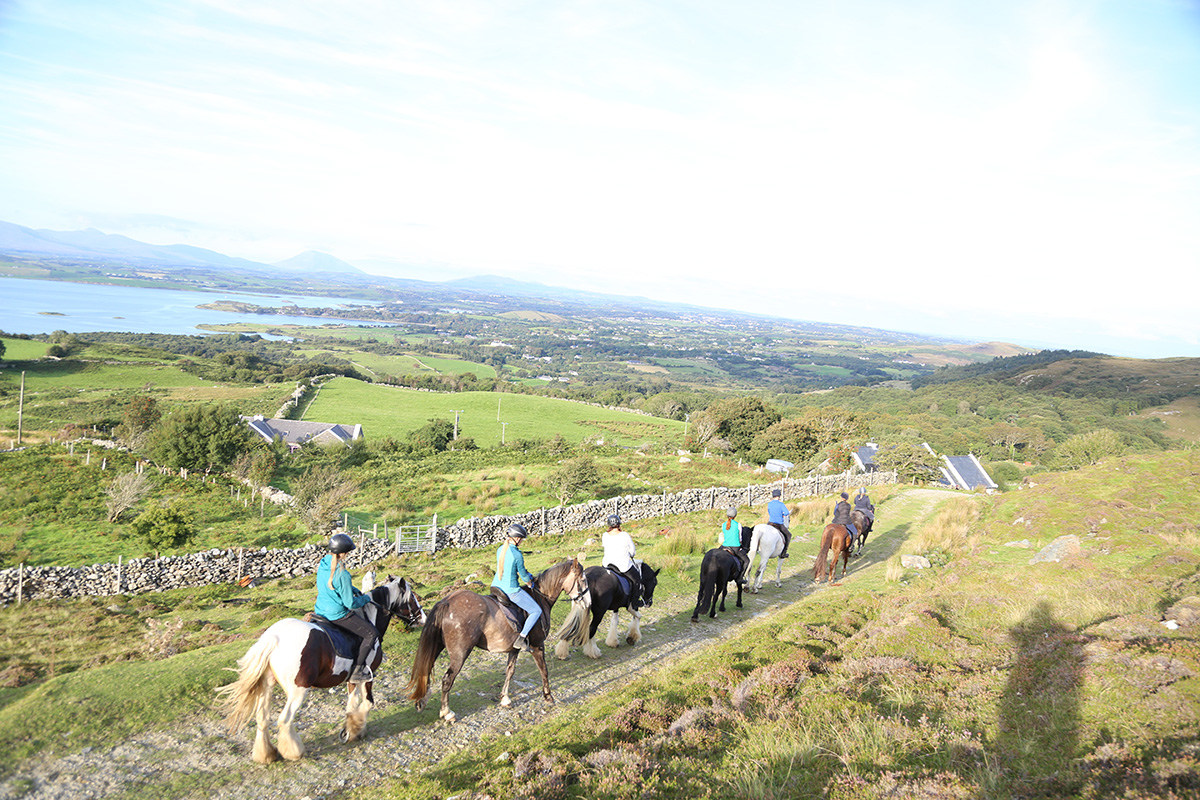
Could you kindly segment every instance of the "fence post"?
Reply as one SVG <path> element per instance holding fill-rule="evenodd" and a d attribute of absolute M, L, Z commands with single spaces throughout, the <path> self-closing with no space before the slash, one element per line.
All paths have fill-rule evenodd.
<path fill-rule="evenodd" d="M 436 552 L 437 548 L 437 544 L 436 542 L 438 529 L 437 520 L 437 515 L 436 512 L 433 516 L 433 520 L 431 529 L 430 546 L 430 552 Z"/>
<path fill-rule="evenodd" d="M 374 522 L 373 533 L 373 539 L 377 539 L 378 537 L 378 522 L 376 522 L 375 524 Z M 385 533 L 385 538 L 386 536 L 386 531 Z"/>
<path fill-rule="evenodd" d="M 348 513 L 344 513 L 343 516 L 343 526 L 342 526 L 344 530 L 349 530 L 348 523 Z"/>
<path fill-rule="evenodd" d="M 664 489 L 662 499 L 662 511 L 660 516 L 665 517 L 666 511 L 666 504 L 667 506 L 666 498 L 667 494 L 666 489 Z"/>
<path fill-rule="evenodd" d="M 543 535 L 547 533 L 546 511 L 545 507 L 540 508 L 541 524 L 541 531 Z"/>
<path fill-rule="evenodd" d="M 23 601 L 23 582 L 24 564 L 22 561 L 19 566 L 17 596 L 17 604 L 20 605 Z"/>
<path fill-rule="evenodd" d="M 752 508 L 753 506 L 753 500 L 752 485 L 747 485 L 747 505 Z"/>
<path fill-rule="evenodd" d="M 116 577 L 116 594 L 121 594 L 121 580 L 122 560 L 122 556 L 119 555 L 118 557 Z"/>
<path fill-rule="evenodd" d="M 237 583 L 240 584 L 243 576 L 244 554 L 244 548 L 239 547 L 239 554 L 237 574 Z"/>

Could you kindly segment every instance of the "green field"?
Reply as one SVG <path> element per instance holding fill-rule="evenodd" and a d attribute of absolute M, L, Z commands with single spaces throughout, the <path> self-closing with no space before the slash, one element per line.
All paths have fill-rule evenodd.
<path fill-rule="evenodd" d="M 452 420 L 459 409 L 459 435 L 473 437 L 479 446 L 488 447 L 521 439 L 544 439 L 559 435 L 574 443 L 596 436 L 611 444 L 638 446 L 647 441 L 682 441 L 685 423 L 584 405 L 570 401 L 526 395 L 474 392 L 442 394 L 368 384 L 345 378 L 337 378 L 324 385 L 305 412 L 305 420 L 362 425 L 368 439 L 391 437 L 399 439 L 435 418 Z"/>

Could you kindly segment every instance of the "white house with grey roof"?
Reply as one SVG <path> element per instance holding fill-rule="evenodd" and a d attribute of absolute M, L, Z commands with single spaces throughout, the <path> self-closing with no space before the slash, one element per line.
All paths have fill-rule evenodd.
<path fill-rule="evenodd" d="M 964 456 L 940 456 L 943 464 L 940 468 L 943 476 L 941 484 L 970 491 L 980 488 L 991 490 L 998 488 L 998 484 L 992 479 L 976 456 L 969 454 Z M 873 458 L 880 448 L 877 443 L 869 442 L 852 453 L 852 459 L 859 472 L 874 472 L 878 467 Z M 922 446 L 932 454 L 937 455 L 927 442 Z"/>
<path fill-rule="evenodd" d="M 341 444 L 347 447 L 354 441 L 363 437 L 362 427 L 359 423 L 352 426 L 340 424 L 266 418 L 261 415 L 250 417 L 242 417 L 252 431 L 268 442 L 273 442 L 278 438 L 294 450 L 311 443 L 324 445 L 329 444 Z"/>

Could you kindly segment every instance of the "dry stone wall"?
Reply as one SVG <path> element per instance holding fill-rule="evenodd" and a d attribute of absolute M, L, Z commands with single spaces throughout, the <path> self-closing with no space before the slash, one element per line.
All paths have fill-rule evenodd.
<path fill-rule="evenodd" d="M 0 571 L 0 602 L 10 603 L 18 600 L 132 594 L 239 581 L 244 578 L 294 577 L 314 574 L 325 548 L 311 545 L 299 549 L 213 550 L 181 556 L 133 559 L 115 564 L 99 564 L 82 567 L 22 567 Z M 519 521 L 533 535 L 600 529 L 609 515 L 616 512 L 627 522 L 736 506 L 742 508 L 766 505 L 773 489 L 780 489 L 785 501 L 834 493 L 859 486 L 897 483 L 896 472 L 821 476 L 740 487 L 714 487 L 651 495 L 630 495 L 569 506 L 542 509 L 519 515 L 461 519 L 434 532 L 436 549 L 481 547 L 500 543 L 509 525 Z M 389 539 L 359 536 L 349 564 L 353 568 L 379 560 L 391 554 L 396 544 Z"/>

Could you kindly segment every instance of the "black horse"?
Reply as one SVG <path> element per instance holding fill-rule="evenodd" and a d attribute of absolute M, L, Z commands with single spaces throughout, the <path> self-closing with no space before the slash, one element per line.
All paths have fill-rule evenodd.
<path fill-rule="evenodd" d="M 854 548 L 854 556 L 861 555 L 867 536 L 873 528 L 873 518 L 869 516 L 859 509 L 854 509 L 851 513 L 851 520 L 857 529 L 859 534 L 855 537 Z"/>
<path fill-rule="evenodd" d="M 612 611 L 612 618 L 606 644 L 614 648 L 619 646 L 618 626 L 620 610 L 629 606 L 630 598 L 629 594 L 612 570 L 605 567 L 588 567 L 584 573 L 588 582 L 590 598 L 590 625 L 587 621 L 588 609 L 574 604 L 558 635 L 559 641 L 555 649 L 555 655 L 560 659 L 567 659 L 571 645 L 581 646 L 585 655 L 595 660 L 602 655 L 594 640 L 596 632 L 606 612 Z M 647 565 L 641 562 L 642 601 L 645 606 L 652 606 L 659 570 L 652 569 Z M 626 639 L 627 644 L 634 645 L 640 641 L 640 612 L 630 609 L 631 620 Z"/>
<path fill-rule="evenodd" d="M 697 622 L 702 610 L 707 609 L 710 617 L 715 618 L 719 599 L 721 612 L 725 612 L 725 599 L 728 592 L 729 581 L 736 581 L 742 570 L 742 564 L 739 559 L 725 548 L 719 547 L 706 552 L 702 561 L 697 604 L 691 618 L 692 622 Z M 743 587 L 742 583 L 738 582 L 736 607 L 741 608 Z"/>

